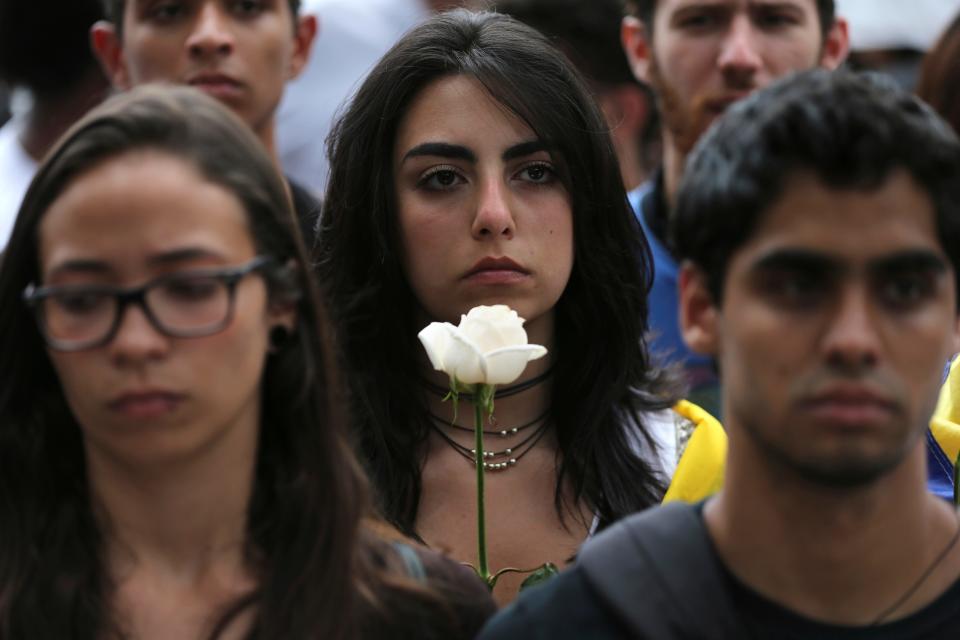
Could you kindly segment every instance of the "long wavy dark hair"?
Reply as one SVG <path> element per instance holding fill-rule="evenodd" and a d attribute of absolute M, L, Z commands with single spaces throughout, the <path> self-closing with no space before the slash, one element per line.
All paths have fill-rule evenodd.
<path fill-rule="evenodd" d="M 250 131 L 216 101 L 191 89 L 143 87 L 106 103 L 75 125 L 40 168 L 23 202 L 0 273 L 0 574 L 0 639 L 96 639 L 124 636 L 111 614 L 112 583 L 104 565 L 104 533 L 92 506 L 80 427 L 70 410 L 35 323 L 20 296 L 29 282 L 39 282 L 38 230 L 45 212 L 66 188 L 96 164 L 138 149 L 155 149 L 190 162 L 207 179 L 225 188 L 243 203 L 258 252 L 285 266 L 264 273 L 271 299 L 288 301 L 296 306 L 297 325 L 290 341 L 268 358 L 262 377 L 262 418 L 252 497 L 248 512 L 246 554 L 259 585 L 225 612 L 211 637 L 216 638 L 241 611 L 253 610 L 254 623 L 248 637 L 266 639 L 404 637 L 403 616 L 437 615 L 430 598 L 391 580 L 385 573 L 394 560 L 387 545 L 377 541 L 360 523 L 369 511 L 367 484 L 344 436 L 345 415 L 329 347 L 328 326 L 282 180 Z M 410 634 L 417 638 L 440 624 L 419 628 Z"/>
<path fill-rule="evenodd" d="M 607 128 L 584 83 L 571 64 L 536 31 L 507 16 L 458 10 L 436 16 L 408 33 L 376 65 L 336 125 L 328 142 L 331 172 L 315 257 L 321 282 L 330 298 L 356 435 L 384 516 L 408 535 L 417 535 L 414 526 L 421 490 L 420 476 L 429 424 L 424 387 L 418 383 L 417 303 L 402 269 L 392 158 L 398 126 L 414 97 L 430 83 L 442 77 L 464 75 L 475 79 L 501 104 L 528 125 L 551 150 L 573 204 L 575 254 L 572 275 L 555 309 L 555 353 L 551 414 L 560 450 L 555 501 L 561 519 L 566 511 L 561 487 L 571 480 L 576 500 L 586 499 L 604 524 L 660 501 L 664 481 L 632 446 L 626 423 L 633 421 L 651 446 L 642 414 L 671 406 L 676 400 L 673 378 L 651 365 L 643 337 L 646 328 L 647 296 L 652 276 L 651 255 L 627 200 Z"/>

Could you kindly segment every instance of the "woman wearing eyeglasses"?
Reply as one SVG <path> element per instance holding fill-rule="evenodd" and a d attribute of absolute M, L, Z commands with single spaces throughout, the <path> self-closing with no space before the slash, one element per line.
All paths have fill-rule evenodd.
<path fill-rule="evenodd" d="M 309 274 L 284 187 L 254 137 L 216 102 L 191 90 L 145 88 L 109 102 L 74 127 L 40 169 L 24 201 L 0 274 L 0 545 L 0 639 L 92 638 L 470 638 L 493 607 L 488 594 L 467 570 L 433 554 L 381 541 L 362 522 L 367 513 L 366 485 L 341 434 L 343 418 L 330 361 L 325 318 Z"/>

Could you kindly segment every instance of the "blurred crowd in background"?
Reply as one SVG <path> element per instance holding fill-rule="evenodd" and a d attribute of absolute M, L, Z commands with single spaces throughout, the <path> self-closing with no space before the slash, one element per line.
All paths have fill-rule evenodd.
<path fill-rule="evenodd" d="M 404 32 L 434 12 L 460 6 L 494 9 L 514 15 L 552 36 L 589 78 L 605 112 L 619 122 L 614 134 L 628 190 L 641 183 L 657 161 L 659 140 L 655 108 L 646 88 L 633 78 L 618 39 L 623 0 L 305 0 L 302 10 L 318 16 L 320 27 L 306 71 L 288 86 L 278 114 L 277 143 L 281 162 L 288 176 L 319 196 L 324 190 L 328 168 L 323 141 L 337 112 L 375 62 Z M 89 26 L 102 17 L 100 0 L 77 0 L 70 2 L 0 0 L 0 145 L 0 248 L 5 244 L 23 190 L 44 152 L 69 124 L 108 93 L 108 85 L 89 47 Z M 874 69 L 890 75 L 904 88 L 916 89 L 924 57 L 943 36 L 945 47 L 950 46 L 947 34 L 960 10 L 960 0 L 838 0 L 838 14 L 849 19 L 852 51 L 848 64 L 856 69 Z M 957 83 L 958 55 L 945 55 L 943 64 L 954 67 L 932 69 L 920 95 L 948 100 Z"/>

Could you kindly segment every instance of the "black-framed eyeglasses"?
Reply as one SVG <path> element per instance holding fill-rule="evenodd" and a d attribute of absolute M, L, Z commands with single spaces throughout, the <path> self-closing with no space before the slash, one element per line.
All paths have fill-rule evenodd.
<path fill-rule="evenodd" d="M 227 268 L 189 270 L 163 275 L 139 286 L 126 288 L 107 285 L 68 285 L 40 287 L 30 284 L 23 293 L 23 299 L 34 312 L 40 331 L 49 347 L 61 351 L 75 351 L 102 346 L 112 340 L 122 321 L 124 309 L 131 304 L 139 306 L 153 326 L 160 332 L 170 337 L 185 338 L 210 336 L 222 330 L 232 321 L 237 284 L 246 276 L 274 262 L 270 256 L 257 256 L 243 265 Z"/>

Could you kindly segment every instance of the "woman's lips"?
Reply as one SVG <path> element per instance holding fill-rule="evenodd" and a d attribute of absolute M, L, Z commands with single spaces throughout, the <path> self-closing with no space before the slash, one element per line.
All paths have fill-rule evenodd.
<path fill-rule="evenodd" d="M 513 270 L 484 270 L 473 273 L 468 276 L 467 280 L 474 283 L 484 285 L 509 284 L 519 282 L 529 278 L 528 274 Z"/>
<path fill-rule="evenodd" d="M 499 258 L 490 257 L 479 260 L 463 277 L 470 282 L 485 285 L 510 284 L 522 281 L 529 278 L 529 272 L 523 267 L 511 259 L 504 257 Z"/>
<path fill-rule="evenodd" d="M 181 394 L 164 391 L 146 391 L 138 392 L 124 393 L 110 402 L 108 406 L 112 411 L 128 418 L 143 419 L 157 418 L 174 412 L 180 405 L 186 397 Z"/>

